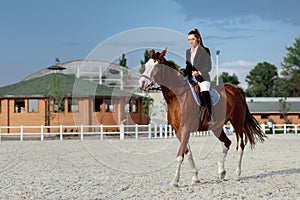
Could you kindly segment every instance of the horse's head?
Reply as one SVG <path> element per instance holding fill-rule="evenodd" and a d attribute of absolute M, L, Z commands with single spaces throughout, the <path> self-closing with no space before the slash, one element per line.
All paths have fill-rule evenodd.
<path fill-rule="evenodd" d="M 167 51 L 166 49 L 161 52 L 156 52 L 153 50 L 150 51 L 150 58 L 146 64 L 145 65 L 145 70 L 140 79 L 139 80 L 139 86 L 141 90 L 146 91 L 147 91 L 152 88 L 155 84 L 156 83 L 165 85 L 165 82 L 169 80 L 171 76 L 164 77 L 167 71 L 174 71 L 175 67 L 175 64 L 166 60 L 164 56 L 166 55 Z"/>

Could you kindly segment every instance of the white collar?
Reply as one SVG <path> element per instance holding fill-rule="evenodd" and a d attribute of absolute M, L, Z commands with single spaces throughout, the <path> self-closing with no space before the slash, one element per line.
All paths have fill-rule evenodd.
<path fill-rule="evenodd" d="M 199 46 L 198 44 L 197 46 L 193 51 L 192 47 L 190 51 L 192 54 L 192 52 L 196 52 Z"/>

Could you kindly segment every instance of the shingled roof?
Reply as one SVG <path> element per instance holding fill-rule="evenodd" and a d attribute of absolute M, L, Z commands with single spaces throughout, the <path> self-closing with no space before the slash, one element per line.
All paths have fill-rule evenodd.
<path fill-rule="evenodd" d="M 45 97 L 49 96 L 49 90 L 54 79 L 59 79 L 61 87 L 62 95 L 67 97 L 69 96 L 80 97 L 95 96 L 102 97 L 106 97 L 111 96 L 118 97 L 133 96 L 130 94 L 118 89 L 109 87 L 93 82 L 76 78 L 72 76 L 60 73 L 52 73 L 43 76 L 30 79 L 6 86 L 0 88 L 0 97 Z M 133 95 L 134 96 L 138 97 L 138 95 Z"/>
<path fill-rule="evenodd" d="M 252 113 L 281 113 L 280 104 L 279 100 L 284 98 L 268 97 L 247 97 L 246 100 L 249 108 Z M 300 113 L 300 98 L 294 97 L 289 97 L 285 100 L 289 109 L 287 113 Z"/>

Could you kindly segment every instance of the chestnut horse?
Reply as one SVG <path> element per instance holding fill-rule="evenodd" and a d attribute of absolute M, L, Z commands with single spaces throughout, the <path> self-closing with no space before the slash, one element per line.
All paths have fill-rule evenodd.
<path fill-rule="evenodd" d="M 225 177 L 226 173 L 225 166 L 225 161 L 231 142 L 223 130 L 224 123 L 230 121 L 234 128 L 236 133 L 238 157 L 237 176 L 239 177 L 241 173 L 241 167 L 243 152 L 248 141 L 252 149 L 257 141 L 263 142 L 266 136 L 262 131 L 260 126 L 250 112 L 246 103 L 245 95 L 242 89 L 233 86 L 229 84 L 220 85 L 215 87 L 220 95 L 220 100 L 213 108 L 213 112 L 216 119 L 216 123 L 208 127 L 206 118 L 208 114 L 206 111 L 202 121 L 199 107 L 196 103 L 188 84 L 178 72 L 175 68 L 174 63 L 167 61 L 164 57 L 166 53 L 166 49 L 159 53 L 151 49 L 150 58 L 145 65 L 145 70 L 139 81 L 140 88 L 144 91 L 148 91 L 156 83 L 160 85 L 163 95 L 168 107 L 168 113 L 167 115 L 169 123 L 175 131 L 176 136 L 180 142 L 180 146 L 177 155 L 176 169 L 174 181 L 171 183 L 175 186 L 178 186 L 181 165 L 185 154 L 192 169 L 192 183 L 196 183 L 200 182 L 198 176 L 198 171 L 195 165 L 189 144 L 190 132 L 211 130 L 223 145 L 223 149 L 221 158 L 218 162 L 218 173 L 221 180 Z"/>

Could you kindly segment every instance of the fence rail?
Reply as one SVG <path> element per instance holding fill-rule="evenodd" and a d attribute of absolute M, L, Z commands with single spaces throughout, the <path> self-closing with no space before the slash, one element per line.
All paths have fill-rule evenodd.
<path fill-rule="evenodd" d="M 42 141 L 46 138 L 58 138 L 63 141 L 64 137 L 79 137 L 81 141 L 86 136 L 95 136 L 102 140 L 106 137 L 111 137 L 118 138 L 123 141 L 126 138 L 133 138 L 137 139 L 142 138 L 171 138 L 175 137 L 174 131 L 170 125 L 164 124 L 133 125 L 127 125 L 121 124 L 119 125 L 88 125 L 66 126 L 62 125 L 58 126 L 43 126 L 45 125 L 37 126 L 0 126 L 0 141 L 7 138 L 18 139 L 23 142 L 24 138 L 37 138 Z M 191 136 L 207 136 L 212 135 L 211 131 L 205 131 L 203 132 L 195 132 L 191 133 Z M 52 130 L 50 132 L 44 130 Z"/>
<path fill-rule="evenodd" d="M 265 124 L 261 124 L 262 129 L 264 133 L 277 134 L 296 134 L 300 133 L 300 124 L 272 124 L 269 128 L 269 126 Z"/>
<path fill-rule="evenodd" d="M 106 137 L 111 137 L 118 138 L 123 141 L 126 138 L 133 138 L 137 139 L 142 138 L 171 138 L 175 137 L 174 131 L 170 125 L 165 124 L 131 125 L 127 125 L 121 124 L 119 125 L 88 125 L 66 126 L 62 125 L 58 126 L 22 126 L 24 125 L 16 126 L 0 126 L 0 141 L 7 138 L 20 139 L 18 140 L 22 141 L 27 138 L 36 138 L 42 141 L 46 138 L 58 138 L 63 141 L 64 137 L 79 137 L 81 141 L 87 136 L 95 136 L 102 140 Z M 268 134 L 296 134 L 300 133 L 300 124 L 274 124 L 270 127 L 265 124 L 261 124 L 261 127 L 264 133 Z M 200 132 L 192 132 L 190 136 L 208 136 L 212 135 L 212 131 L 204 131 Z M 234 133 L 234 130 L 232 126 L 228 128 L 222 128 L 228 136 Z M 45 130 L 52 130 L 50 132 Z"/>

